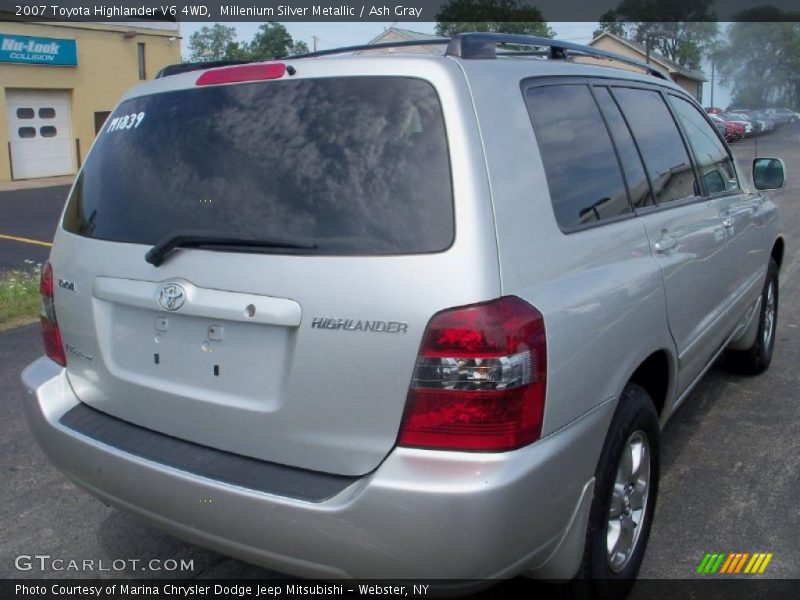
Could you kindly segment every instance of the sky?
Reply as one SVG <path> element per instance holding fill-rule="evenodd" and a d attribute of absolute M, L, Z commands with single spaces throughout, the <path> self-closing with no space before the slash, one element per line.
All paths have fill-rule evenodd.
<path fill-rule="evenodd" d="M 317 36 L 317 46 L 319 50 L 352 45 L 365 44 L 389 27 L 394 26 L 423 33 L 434 33 L 435 22 L 284 22 L 283 24 L 294 39 L 305 41 L 310 49 L 313 49 L 313 36 Z M 597 27 L 597 23 L 581 22 L 549 22 L 550 27 L 555 31 L 558 39 L 583 44 L 591 42 L 593 32 Z M 236 28 L 239 41 L 250 41 L 261 24 L 255 21 L 245 23 L 224 23 Z M 208 23 L 181 23 L 182 51 L 185 58 L 189 54 L 187 46 L 190 35 Z M 731 101 L 731 92 L 715 81 L 714 90 L 714 102 L 716 106 L 726 107 Z M 707 81 L 703 87 L 703 106 L 709 106 L 711 82 Z M 710 81 L 711 71 L 710 65 L 704 64 L 702 69 Z"/>

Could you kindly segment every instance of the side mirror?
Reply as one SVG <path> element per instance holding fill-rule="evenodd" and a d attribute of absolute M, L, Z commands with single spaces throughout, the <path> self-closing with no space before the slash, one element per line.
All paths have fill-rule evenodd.
<path fill-rule="evenodd" d="M 783 188 L 785 181 L 785 167 L 782 159 L 772 158 L 757 158 L 753 160 L 753 182 L 756 189 L 761 190 L 777 190 Z"/>

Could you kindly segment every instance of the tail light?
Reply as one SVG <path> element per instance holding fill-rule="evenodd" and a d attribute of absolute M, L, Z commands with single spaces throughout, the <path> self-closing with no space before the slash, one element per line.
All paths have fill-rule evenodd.
<path fill-rule="evenodd" d="M 540 312 L 517 296 L 507 296 L 494 301 L 447 310 L 434 315 L 427 327 L 419 353 L 398 441 L 401 446 L 470 451 L 507 451 L 532 443 L 540 437 L 546 390 L 546 339 L 543 318 Z"/>
<path fill-rule="evenodd" d="M 41 325 L 45 351 L 47 356 L 52 360 L 62 366 L 66 366 L 66 358 L 59 327 L 56 318 L 54 300 L 54 281 L 52 267 L 49 261 L 44 264 L 41 272 L 40 291 L 42 298 Z"/>

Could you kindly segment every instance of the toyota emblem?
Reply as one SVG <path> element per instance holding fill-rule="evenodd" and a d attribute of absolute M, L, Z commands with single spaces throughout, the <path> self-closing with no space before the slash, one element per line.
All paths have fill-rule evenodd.
<path fill-rule="evenodd" d="M 158 301 L 162 308 L 168 311 L 177 311 L 184 305 L 186 297 L 185 291 L 183 287 L 174 283 L 167 283 L 161 287 L 158 296 Z"/>

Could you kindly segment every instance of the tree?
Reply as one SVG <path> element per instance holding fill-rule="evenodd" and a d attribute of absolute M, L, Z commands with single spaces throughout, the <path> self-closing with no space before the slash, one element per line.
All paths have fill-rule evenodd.
<path fill-rule="evenodd" d="M 721 44 L 716 54 L 722 83 L 734 88 L 732 104 L 754 108 L 776 105 L 794 107 L 800 106 L 800 13 L 783 12 L 773 7 L 759 7 L 743 11 L 736 16 L 736 22 L 729 27 L 727 43 Z"/>
<path fill-rule="evenodd" d="M 436 14 L 436 35 L 450 37 L 458 33 L 475 31 L 486 32 L 495 32 L 552 37 L 556 34 L 544 20 L 541 12 L 537 7 L 521 4 L 519 0 L 451 0 Z"/>
<path fill-rule="evenodd" d="M 236 40 L 236 28 L 217 23 L 212 26 L 204 26 L 190 36 L 188 46 L 190 53 L 189 60 L 194 62 L 201 61 L 209 61 L 243 59 L 246 53 L 242 47 Z"/>
<path fill-rule="evenodd" d="M 645 44 L 649 43 L 651 48 L 663 56 L 681 65 L 696 69 L 700 67 L 703 56 L 714 42 L 718 31 L 715 15 L 711 9 L 714 0 L 623 0 L 616 9 L 607 12 L 602 15 L 596 35 L 606 32 Z"/>
<path fill-rule="evenodd" d="M 301 41 L 295 42 L 284 26 L 277 22 L 267 22 L 262 24 L 247 48 L 247 52 L 251 60 L 270 60 L 308 52 L 308 48 L 305 42 Z"/>

